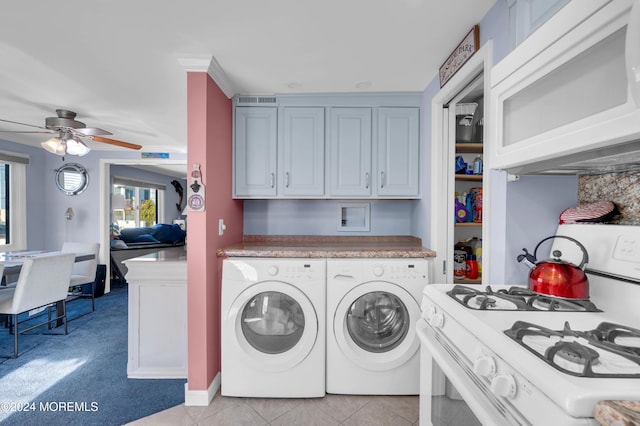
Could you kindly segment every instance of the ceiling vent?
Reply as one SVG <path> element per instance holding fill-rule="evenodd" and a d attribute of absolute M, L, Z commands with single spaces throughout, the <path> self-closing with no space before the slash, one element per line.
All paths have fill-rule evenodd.
<path fill-rule="evenodd" d="M 236 106 L 277 106 L 278 102 L 276 96 L 247 96 L 243 95 L 236 98 Z"/>

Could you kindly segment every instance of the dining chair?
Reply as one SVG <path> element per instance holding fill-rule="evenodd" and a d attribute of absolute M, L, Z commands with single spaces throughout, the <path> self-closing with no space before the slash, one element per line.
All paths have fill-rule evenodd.
<path fill-rule="evenodd" d="M 74 288 L 82 287 L 87 284 L 91 284 L 91 298 L 92 312 L 95 311 L 95 287 L 96 275 L 100 245 L 99 243 L 64 242 L 62 247 L 61 252 L 65 253 L 88 254 L 93 254 L 94 258 L 90 260 L 78 262 L 74 263 L 69 287 Z"/>
<path fill-rule="evenodd" d="M 18 335 L 58 320 L 62 320 L 64 327 L 64 334 L 68 334 L 65 304 L 75 255 L 71 253 L 62 253 L 26 259 L 22 267 L 15 287 L 0 290 L 0 314 L 10 315 L 11 321 L 11 331 L 14 336 L 14 358 L 18 357 Z M 56 309 L 56 317 L 52 319 L 49 314 L 48 320 L 19 330 L 19 325 L 35 318 L 32 317 L 19 321 L 18 315 L 27 312 L 55 304 L 60 301 L 63 310 Z"/>

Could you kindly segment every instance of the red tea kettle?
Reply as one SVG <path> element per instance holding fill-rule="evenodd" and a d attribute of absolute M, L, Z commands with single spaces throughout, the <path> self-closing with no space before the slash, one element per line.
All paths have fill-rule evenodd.
<path fill-rule="evenodd" d="M 518 263 L 526 259 L 526 263 L 532 266 L 529 276 L 528 285 L 529 289 L 534 292 L 547 295 L 565 298 L 578 299 L 589 299 L 589 284 L 588 279 L 584 271 L 584 267 L 588 262 L 588 254 L 584 246 L 578 241 L 570 237 L 559 235 L 554 235 L 541 240 L 536 246 L 532 255 L 525 249 L 522 250 L 525 252 L 517 257 Z M 538 262 L 536 258 L 536 254 L 538 249 L 542 243 L 553 238 L 562 238 L 567 239 L 578 245 L 583 254 L 582 262 L 577 266 L 561 259 L 562 254 L 559 250 L 555 250 L 551 253 L 554 258 Z"/>

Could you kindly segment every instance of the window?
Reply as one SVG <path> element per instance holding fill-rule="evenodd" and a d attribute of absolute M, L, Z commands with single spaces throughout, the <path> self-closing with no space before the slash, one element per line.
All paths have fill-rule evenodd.
<path fill-rule="evenodd" d="M 10 192 L 10 165 L 6 163 L 0 163 L 0 244 L 11 244 L 10 234 L 7 231 L 10 225 L 10 198 L 9 200 Z"/>
<path fill-rule="evenodd" d="M 26 222 L 27 218 L 26 209 L 26 166 L 29 162 L 29 158 L 10 153 L 0 152 L 0 251 L 8 251 L 26 249 Z"/>
<path fill-rule="evenodd" d="M 116 223 L 119 229 L 150 226 L 161 223 L 163 214 L 161 206 L 165 187 L 161 185 L 135 181 L 121 178 L 114 178 L 114 182 L 112 190 L 112 223 Z"/>

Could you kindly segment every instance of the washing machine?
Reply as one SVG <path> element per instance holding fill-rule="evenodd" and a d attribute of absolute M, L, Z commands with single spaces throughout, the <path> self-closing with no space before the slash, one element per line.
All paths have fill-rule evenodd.
<path fill-rule="evenodd" d="M 325 395 L 326 303 L 326 260 L 271 258 L 230 258 L 223 261 L 222 281 L 221 368 L 221 394 L 225 396 L 290 398 L 297 397 L 321 397 Z"/>
<path fill-rule="evenodd" d="M 425 259 L 367 259 L 363 260 L 343 259 L 329 259 L 327 263 L 327 369 L 326 392 L 337 394 L 402 395 L 419 395 L 419 342 L 414 326 L 420 317 L 420 302 L 424 286 L 428 284 L 428 273 L 429 261 Z"/>

